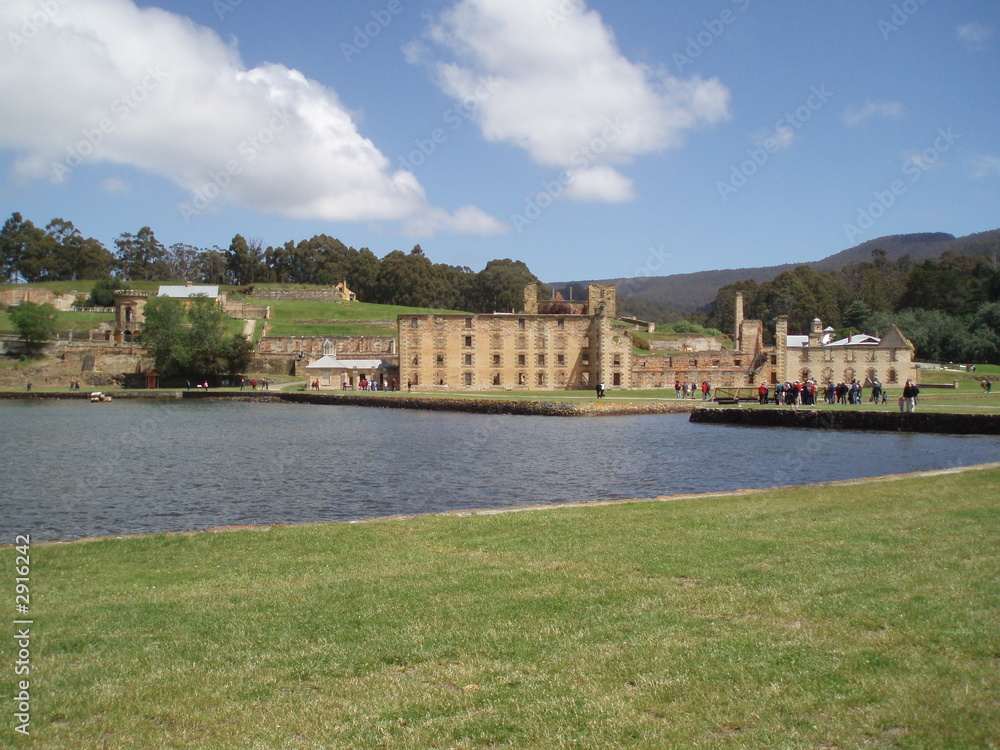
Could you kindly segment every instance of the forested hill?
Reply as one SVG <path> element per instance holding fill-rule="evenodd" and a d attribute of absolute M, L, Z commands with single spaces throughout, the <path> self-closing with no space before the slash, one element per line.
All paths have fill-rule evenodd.
<path fill-rule="evenodd" d="M 719 289 L 727 284 L 752 279 L 760 283 L 772 280 L 780 274 L 805 264 L 819 270 L 836 270 L 850 263 L 870 260 L 872 251 L 877 248 L 885 249 L 887 260 L 894 261 L 906 255 L 916 262 L 938 257 L 946 251 L 969 255 L 1000 254 L 1000 229 L 957 237 L 946 233 L 925 233 L 888 236 L 874 239 L 816 261 L 804 261 L 765 267 L 717 270 L 643 278 L 624 278 L 588 281 L 561 282 L 549 285 L 568 297 L 571 285 L 573 298 L 585 297 L 587 283 L 608 283 L 618 285 L 620 294 L 638 298 L 659 307 L 669 308 L 685 313 L 709 309 Z"/>

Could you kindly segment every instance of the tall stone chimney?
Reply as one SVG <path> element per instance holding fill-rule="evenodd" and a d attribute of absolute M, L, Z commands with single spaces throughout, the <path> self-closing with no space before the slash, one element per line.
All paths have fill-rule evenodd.
<path fill-rule="evenodd" d="M 737 292 L 735 297 L 734 304 L 735 309 L 734 318 L 734 330 L 733 337 L 734 345 L 736 350 L 742 350 L 742 326 L 744 319 L 744 298 L 742 292 Z"/>
<path fill-rule="evenodd" d="M 537 286 L 534 282 L 526 286 L 524 292 L 524 307 L 523 312 L 528 315 L 534 315 L 538 314 L 538 293 Z"/>
<path fill-rule="evenodd" d="M 784 381 L 788 379 L 787 370 L 787 351 L 788 319 L 788 315 L 780 315 L 776 318 L 775 339 L 775 363 L 774 367 L 777 379 L 780 381 Z"/>

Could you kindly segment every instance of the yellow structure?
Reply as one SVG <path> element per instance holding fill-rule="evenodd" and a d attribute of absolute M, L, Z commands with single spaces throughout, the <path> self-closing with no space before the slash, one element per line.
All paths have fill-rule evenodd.
<path fill-rule="evenodd" d="M 613 327 L 613 316 L 617 308 L 614 286 L 591 285 L 585 310 L 580 314 L 538 314 L 537 288 L 532 284 L 526 288 L 524 314 L 497 313 L 485 315 L 464 314 L 411 314 L 398 316 L 400 383 L 420 390 L 541 390 L 594 388 L 601 382 L 608 388 L 628 388 L 632 357 L 632 343 L 628 332 Z"/>

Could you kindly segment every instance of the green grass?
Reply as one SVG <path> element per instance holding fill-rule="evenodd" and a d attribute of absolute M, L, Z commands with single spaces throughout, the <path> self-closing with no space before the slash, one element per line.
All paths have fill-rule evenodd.
<path fill-rule="evenodd" d="M 976 371 L 971 373 L 966 371 L 950 370 L 945 371 L 937 370 L 921 369 L 919 381 L 924 384 L 950 384 L 956 381 L 959 383 L 959 389 L 963 391 L 979 391 L 981 378 L 990 377 L 995 380 L 1000 378 L 1000 366 L 994 365 L 981 364 L 976 366 Z"/>
<path fill-rule="evenodd" d="M 261 300 L 247 299 L 250 303 L 261 307 L 271 306 L 271 318 L 267 321 L 269 325 L 268 336 L 338 336 L 351 335 L 374 336 L 395 336 L 397 332 L 396 317 L 400 314 L 419 314 L 430 313 L 445 314 L 462 313 L 453 311 L 354 302 L 346 303 L 333 303 L 317 301 L 285 300 Z M 380 324 L 373 321 L 385 321 Z"/>
<path fill-rule="evenodd" d="M 471 517 L 428 517 L 402 522 L 337 525 L 129 539 L 37 547 L 32 550 L 32 747 L 37 748 L 612 748 L 994 748 L 1000 746 L 1000 512 L 997 505 L 1000 470 L 827 488 L 804 487 L 761 494 Z M 13 664 L 12 638 L 0 639 L 0 657 Z M 14 552 L 7 548 L 4 567 L 12 571 Z M 8 668 L 6 694 L 15 695 Z"/>
<path fill-rule="evenodd" d="M 97 327 L 100 322 L 114 321 L 114 313 L 57 312 L 55 326 L 57 331 L 64 331 L 85 332 Z M 6 311 L 0 311 L 0 332 L 15 334 L 16 330 Z"/>
<path fill-rule="evenodd" d="M 268 337 L 295 336 L 388 336 L 395 337 L 397 333 L 397 328 L 395 324 L 382 326 L 362 323 L 325 323 L 308 324 L 291 322 L 272 325 L 268 329 Z"/>

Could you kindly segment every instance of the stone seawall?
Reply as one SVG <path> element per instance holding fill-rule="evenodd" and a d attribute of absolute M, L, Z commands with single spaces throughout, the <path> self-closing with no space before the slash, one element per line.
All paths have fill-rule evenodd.
<path fill-rule="evenodd" d="M 318 393 L 280 393 L 280 398 L 287 402 L 316 404 L 463 412 L 485 414 L 521 415 L 578 417 L 583 416 L 610 416 L 675 413 L 685 413 L 694 409 L 694 404 L 668 403 L 593 402 L 575 403 L 540 401 L 521 401 L 497 399 L 408 397 L 401 395 L 330 394 Z"/>
<path fill-rule="evenodd" d="M 21 392 L 4 391 L 0 392 L 0 400 L 89 400 L 91 391 L 86 390 L 72 392 L 68 391 L 62 392 L 41 391 Z M 160 399 L 174 399 L 181 398 L 181 392 L 157 390 L 116 390 L 107 392 L 113 400 Z"/>
<path fill-rule="evenodd" d="M 703 408 L 692 412 L 691 421 L 696 423 L 735 425 L 758 427 L 794 427 L 819 429 L 897 431 L 950 434 L 978 434 L 993 435 L 1000 434 L 1000 415 L 987 414 L 913 413 L 850 411 L 830 411 L 807 409 L 741 409 Z"/>

